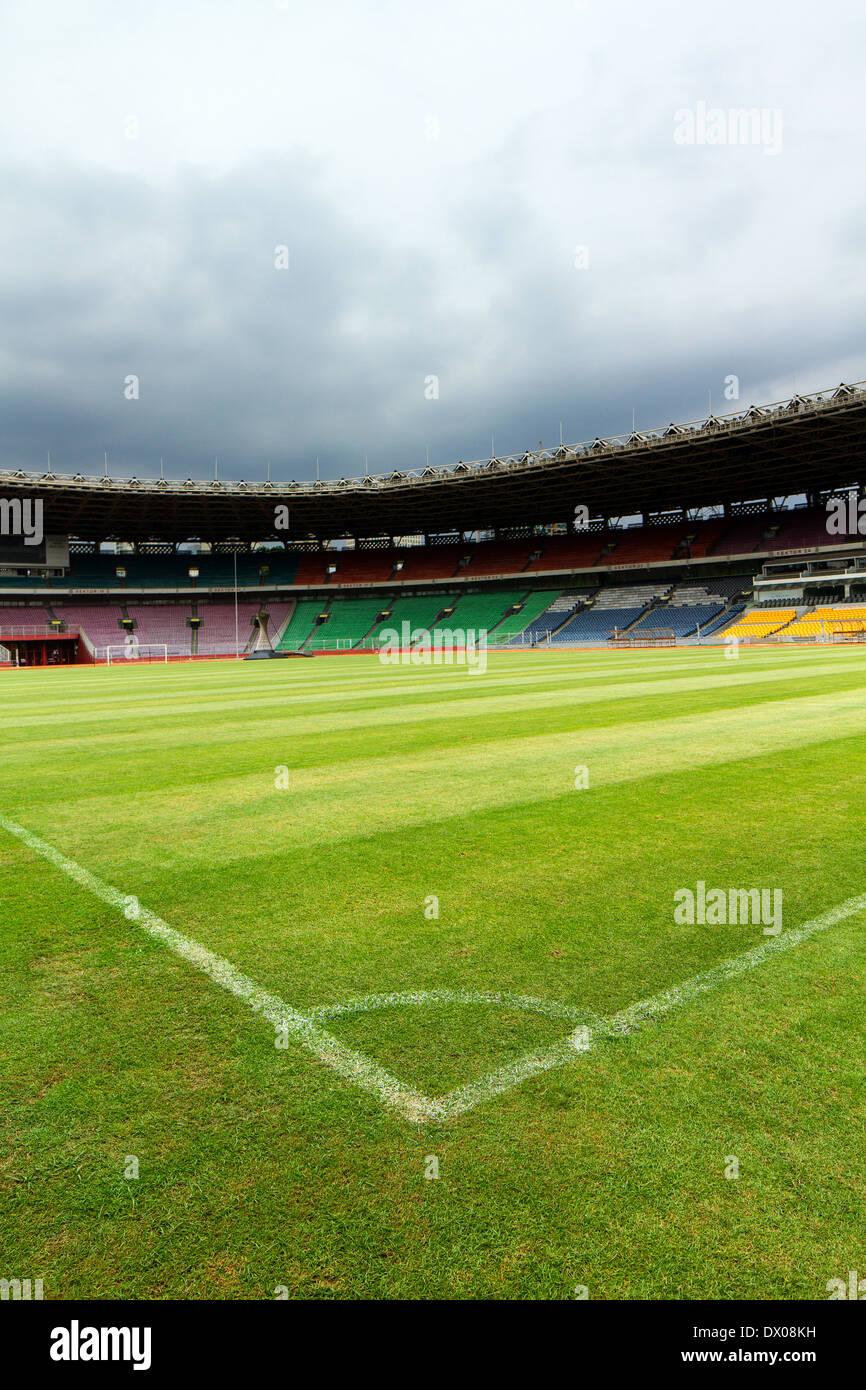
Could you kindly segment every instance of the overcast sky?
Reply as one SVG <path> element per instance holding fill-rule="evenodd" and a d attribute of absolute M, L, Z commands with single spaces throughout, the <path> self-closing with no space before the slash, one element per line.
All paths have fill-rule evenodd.
<path fill-rule="evenodd" d="M 158 476 L 208 476 L 218 455 L 222 478 L 301 477 L 346 475 L 407 467 L 489 456 L 545 444 L 617 432 L 668 423 L 720 412 L 866 377 L 864 189 L 866 10 L 854 0 L 708 3 L 704 0 L 437 0 L 147 0 L 4 0 L 0 28 L 0 466 L 38 468 L 101 474 L 106 449 L 115 475 Z M 745 107 L 765 113 L 749 140 L 721 141 L 713 111 Z M 727 377 L 739 378 L 739 401 L 724 399 Z"/>

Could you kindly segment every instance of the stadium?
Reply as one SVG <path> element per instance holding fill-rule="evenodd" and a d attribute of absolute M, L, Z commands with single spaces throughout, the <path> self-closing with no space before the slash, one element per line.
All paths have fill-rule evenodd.
<path fill-rule="evenodd" d="M 504 648 L 574 647 L 614 640 L 628 646 L 722 641 L 777 642 L 862 640 L 866 629 L 866 516 L 859 510 L 866 396 L 861 384 L 836 389 L 702 422 L 518 456 L 315 484 L 152 482 L 9 472 L 0 475 L 6 549 L 0 553 L 0 637 L 7 662 L 30 665 L 284 654 L 379 652 L 384 632 L 444 631 L 484 631 L 491 645 Z M 38 507 L 44 534 L 38 549 L 9 523 Z M 842 523 L 830 525 L 838 503 Z"/>
<path fill-rule="evenodd" d="M 6 1029 L 6 1264 L 37 1276 L 46 1297 L 148 1299 L 821 1299 L 862 1251 L 863 779 L 866 661 L 866 525 L 862 518 L 866 388 L 860 383 L 646 432 L 436 468 L 308 483 L 143 480 L 11 470 L 0 473 L 0 677 L 5 733 L 0 853 L 10 902 L 4 971 L 14 1025 Z"/>
<path fill-rule="evenodd" d="M 498 0 L 149 4 L 7 0 L 0 10 L 0 1248 L 5 1360 L 37 1375 L 92 1377 L 95 1366 L 207 1381 L 290 1375 L 295 1349 L 324 1346 L 328 1371 L 354 1375 L 380 1323 L 456 1346 L 467 1315 L 487 1374 L 518 1340 L 547 1351 L 551 1326 L 582 1374 L 644 1378 L 692 1363 L 809 1363 L 827 1377 L 851 1376 L 857 1322 L 828 1303 L 866 1300 L 864 1008 L 866 993 L 866 377 L 862 187 L 864 10 L 832 0 L 817 43 L 814 6 L 707 5 Z"/>

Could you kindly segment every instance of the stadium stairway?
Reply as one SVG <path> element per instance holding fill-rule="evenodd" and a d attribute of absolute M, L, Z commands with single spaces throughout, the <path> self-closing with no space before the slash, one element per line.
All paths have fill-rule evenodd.
<path fill-rule="evenodd" d="M 321 612 L 322 606 L 321 599 L 298 599 L 285 623 L 278 640 L 274 645 L 278 652 L 296 652 L 310 636 L 317 614 Z"/>
<path fill-rule="evenodd" d="M 703 639 L 718 635 L 745 610 L 746 604 L 741 602 L 733 604 L 701 630 Z"/>
<path fill-rule="evenodd" d="M 284 610 L 279 615 L 275 616 L 274 610 L 277 605 L 269 604 L 268 608 L 271 614 L 270 636 L 274 650 L 278 650 L 283 637 L 289 626 L 297 606 L 297 599 L 288 599 L 280 607 Z"/>
<path fill-rule="evenodd" d="M 275 649 L 279 651 L 296 651 L 301 649 L 314 630 L 315 619 L 323 610 L 322 599 L 298 599 L 295 604 L 275 644 Z"/>
<path fill-rule="evenodd" d="M 314 642 L 320 642 L 319 635 L 329 620 L 331 607 L 333 601 L 330 596 L 322 603 L 321 599 L 317 603 L 317 611 L 314 615 L 312 629 L 299 649 L 312 651 Z"/>

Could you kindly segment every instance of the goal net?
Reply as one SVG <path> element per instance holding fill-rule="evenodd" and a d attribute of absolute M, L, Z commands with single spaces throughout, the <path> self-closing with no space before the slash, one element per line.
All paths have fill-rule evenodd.
<path fill-rule="evenodd" d="M 146 663 L 152 662 L 168 663 L 169 651 L 167 644 L 158 643 L 142 644 L 136 643 L 132 644 L 128 644 L 106 646 L 103 650 L 97 649 L 96 656 L 98 661 L 101 656 L 109 666 L 115 664 Z"/>
<path fill-rule="evenodd" d="M 615 628 L 608 631 L 607 636 L 608 645 L 612 647 L 675 647 L 677 643 L 676 635 L 673 629 L 668 627 L 646 628 L 634 628 L 630 631 L 624 632 Z"/>

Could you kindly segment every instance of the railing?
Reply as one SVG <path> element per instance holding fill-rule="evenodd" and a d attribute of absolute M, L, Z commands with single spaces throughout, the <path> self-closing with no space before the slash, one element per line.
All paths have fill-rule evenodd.
<path fill-rule="evenodd" d="M 299 639 L 277 646 L 274 650 L 293 652 L 325 652 L 334 653 L 354 651 L 374 654 L 380 652 L 386 645 L 374 638 L 368 638 L 361 641 L 351 638 L 335 638 L 329 639 L 324 637 L 307 640 Z M 486 643 L 489 650 L 504 648 L 514 639 L 522 635 L 523 629 L 502 631 L 498 630 L 487 634 Z M 460 627 L 446 630 L 465 633 L 467 629 Z M 426 630 L 431 638 L 437 631 L 436 627 Z M 478 645 L 477 637 L 481 629 L 476 628 L 476 650 Z"/>
<path fill-rule="evenodd" d="M 0 642 L 5 638 L 24 638 L 31 637 L 46 638 L 75 639 L 79 637 L 79 627 L 70 627 L 60 630 L 56 627 L 42 623 L 34 622 L 33 624 L 6 626 L 0 626 Z"/>

